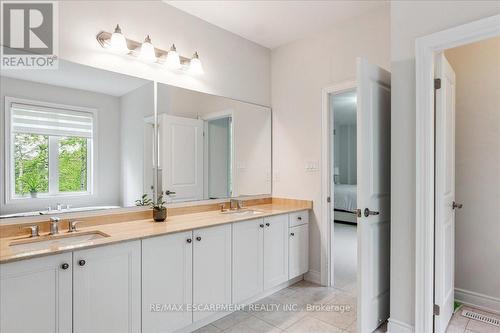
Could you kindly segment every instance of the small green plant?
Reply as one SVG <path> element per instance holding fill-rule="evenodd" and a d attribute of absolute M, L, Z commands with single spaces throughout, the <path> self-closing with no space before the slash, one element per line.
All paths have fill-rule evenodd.
<path fill-rule="evenodd" d="M 31 193 L 37 193 L 41 186 L 41 180 L 36 175 L 30 174 L 26 174 L 22 179 L 23 184 L 24 184 L 27 191 Z"/>
<path fill-rule="evenodd" d="M 158 198 L 156 203 L 153 203 L 153 202 L 149 205 L 155 210 L 161 210 L 165 208 L 166 208 L 165 205 L 166 202 L 163 199 L 163 195 L 160 195 Z"/>
<path fill-rule="evenodd" d="M 136 206 L 150 206 L 152 205 L 152 201 L 148 196 L 147 194 L 143 194 L 141 198 L 135 201 Z"/>

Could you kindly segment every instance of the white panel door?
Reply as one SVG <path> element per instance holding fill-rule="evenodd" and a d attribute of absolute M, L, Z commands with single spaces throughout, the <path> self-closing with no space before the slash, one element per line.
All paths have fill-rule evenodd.
<path fill-rule="evenodd" d="M 262 218 L 248 221 L 234 223 L 233 228 L 232 247 L 233 251 L 232 264 L 232 299 L 235 304 L 241 303 L 258 294 L 263 291 L 263 257 L 264 221 Z"/>
<path fill-rule="evenodd" d="M 455 196 L 455 73 L 443 54 L 441 53 L 436 56 L 436 78 L 441 79 L 441 88 L 436 90 L 436 119 L 435 130 L 436 136 L 435 207 L 435 304 L 440 305 L 440 315 L 435 317 L 435 333 L 445 332 L 449 321 L 453 313 L 454 291 L 454 245 L 455 229 L 453 203 Z"/>
<path fill-rule="evenodd" d="M 203 159 L 203 120 L 171 116 L 166 115 L 162 115 L 160 123 L 161 139 L 160 149 L 163 185 L 163 191 L 169 191 L 177 193 L 170 198 L 171 201 L 203 200 L 203 168 L 204 164 Z"/>
<path fill-rule="evenodd" d="M 172 332 L 192 324 L 192 312 L 185 307 L 192 303 L 192 231 L 144 239 L 142 243 L 142 333 L 163 333 Z M 183 310 L 159 311 L 154 305 L 166 305 L 184 305 Z"/>
<path fill-rule="evenodd" d="M 390 73 L 362 59 L 358 59 L 357 70 L 357 80 L 358 84 L 357 95 L 357 155 L 358 160 L 357 167 L 358 179 L 357 194 L 358 206 L 361 210 L 361 216 L 358 221 L 358 332 L 372 332 L 389 317 L 390 265 L 390 145 L 391 116 Z"/>
<path fill-rule="evenodd" d="M 289 229 L 289 279 L 292 279 L 306 273 L 308 270 L 308 258 L 309 240 L 308 223 L 303 225 L 296 226 Z"/>
<path fill-rule="evenodd" d="M 193 250 L 193 302 L 194 306 L 207 306 L 221 304 L 231 304 L 231 224 L 224 225 L 207 228 L 199 229 L 193 231 L 193 241 L 194 245 Z M 197 321 L 214 314 L 214 312 L 206 311 L 193 311 L 193 320 Z"/>
<path fill-rule="evenodd" d="M 264 218 L 265 225 L 264 238 L 264 289 L 270 289 L 288 280 L 288 237 L 289 239 L 288 214 L 283 214 Z"/>
<path fill-rule="evenodd" d="M 67 333 L 72 331 L 72 256 L 70 252 L 61 254 L 4 264 L 0 265 L 0 333 Z"/>
<path fill-rule="evenodd" d="M 74 264 L 73 275 L 73 333 L 132 333 L 141 332 L 141 245 L 140 241 L 129 242 L 77 251 L 73 252 L 73 260 Z"/>

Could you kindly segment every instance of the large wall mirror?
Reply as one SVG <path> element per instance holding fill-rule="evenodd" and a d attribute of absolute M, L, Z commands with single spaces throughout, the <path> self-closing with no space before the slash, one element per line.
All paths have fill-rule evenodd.
<path fill-rule="evenodd" d="M 271 113 L 270 108 L 157 83 L 157 115 L 154 106 L 155 82 L 60 60 L 58 70 L 1 70 L 0 134 L 2 138 L 0 150 L 1 164 L 0 219 L 130 207 L 134 207 L 145 193 L 151 199 L 162 193 L 169 203 L 271 194 Z"/>
<path fill-rule="evenodd" d="M 2 142 L 1 153 L 2 183 L 0 209 L 1 218 L 31 216 L 134 206 L 137 199 L 144 193 L 152 195 L 154 180 L 153 150 L 154 136 L 154 82 L 85 66 L 60 60 L 58 70 L 1 70 L 1 120 Z"/>
<path fill-rule="evenodd" d="M 271 110 L 266 107 L 161 84 L 158 84 L 159 162 L 159 180 L 161 189 L 169 202 L 181 202 L 271 194 Z"/>

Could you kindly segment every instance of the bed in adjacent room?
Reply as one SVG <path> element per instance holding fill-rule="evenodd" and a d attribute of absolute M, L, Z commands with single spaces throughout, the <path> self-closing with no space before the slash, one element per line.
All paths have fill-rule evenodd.
<path fill-rule="evenodd" d="M 357 208 L 357 185 L 341 184 L 334 184 L 334 220 L 342 222 L 357 223 L 355 212 Z"/>

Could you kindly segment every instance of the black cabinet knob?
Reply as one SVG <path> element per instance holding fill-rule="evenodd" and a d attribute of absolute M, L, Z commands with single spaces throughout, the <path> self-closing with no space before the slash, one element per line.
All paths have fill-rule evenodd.
<path fill-rule="evenodd" d="M 192 241 L 191 237 L 190 239 L 189 237 L 186 241 L 188 242 L 186 243 L 191 243 Z"/>
<path fill-rule="evenodd" d="M 63 263 L 61 266 L 62 269 L 65 270 L 69 268 L 69 264 L 67 263 Z"/>
<path fill-rule="evenodd" d="M 197 241 L 201 241 L 201 237 L 199 236 L 197 236 L 196 239 Z"/>
<path fill-rule="evenodd" d="M 296 218 L 300 221 L 303 219 L 301 218 L 303 217 L 299 216 Z"/>
<path fill-rule="evenodd" d="M 86 261 L 82 259 L 83 260 L 79 260 L 78 262 L 79 266 L 84 266 L 86 263 Z"/>
<path fill-rule="evenodd" d="M 259 226 L 260 228 L 264 228 L 264 224 L 260 224 Z"/>
<path fill-rule="evenodd" d="M 294 236 L 295 234 L 293 232 L 289 235 Z"/>
<path fill-rule="evenodd" d="M 266 226 L 269 227 L 270 225 L 270 223 L 266 223 Z"/>

